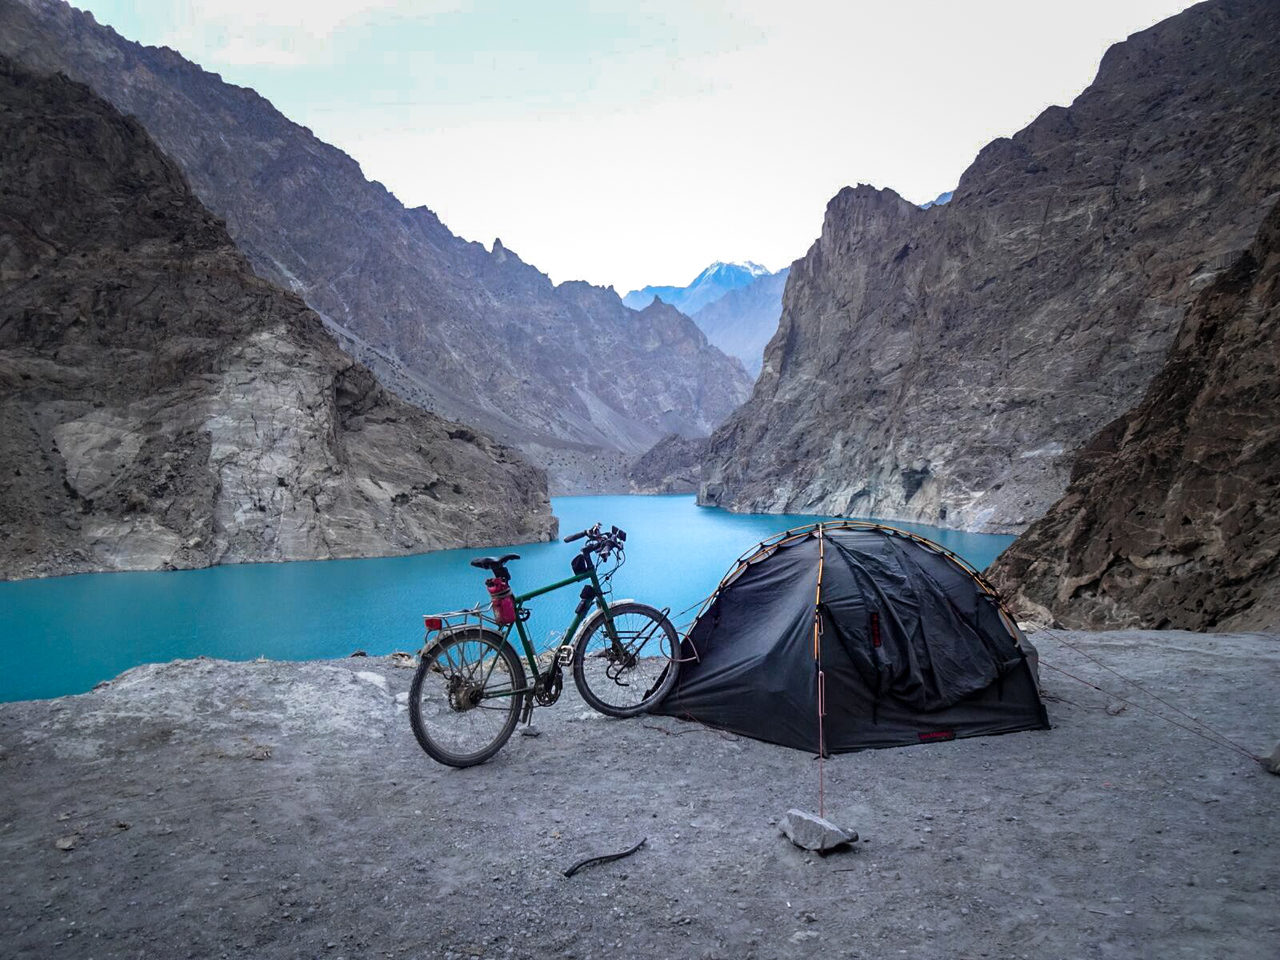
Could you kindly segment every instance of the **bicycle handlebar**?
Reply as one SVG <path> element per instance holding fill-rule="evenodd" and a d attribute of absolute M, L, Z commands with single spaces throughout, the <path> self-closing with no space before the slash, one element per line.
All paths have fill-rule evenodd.
<path fill-rule="evenodd" d="M 598 523 L 589 528 L 570 535 L 563 538 L 563 542 L 570 543 L 585 537 L 591 539 L 591 546 L 596 547 L 608 543 L 619 549 L 626 539 L 626 533 L 615 526 L 607 534 L 601 532 L 601 524 Z"/>

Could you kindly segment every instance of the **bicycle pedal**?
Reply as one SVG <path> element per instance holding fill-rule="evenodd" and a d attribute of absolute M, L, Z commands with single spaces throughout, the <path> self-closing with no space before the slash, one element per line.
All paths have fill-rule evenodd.
<path fill-rule="evenodd" d="M 572 665 L 574 647 L 570 644 L 564 644 L 557 649 L 556 658 L 559 663 L 562 667 L 568 667 Z"/>

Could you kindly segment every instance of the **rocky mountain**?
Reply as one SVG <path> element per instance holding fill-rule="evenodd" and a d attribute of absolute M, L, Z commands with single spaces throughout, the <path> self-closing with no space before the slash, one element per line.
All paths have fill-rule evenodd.
<path fill-rule="evenodd" d="M 638 313 L 626 308 L 613 291 L 580 283 L 554 284 L 496 240 L 490 250 L 454 236 L 428 208 L 405 209 L 382 185 L 366 180 L 355 161 L 282 115 L 254 91 L 230 85 L 166 48 L 145 47 L 126 40 L 60 0 L 0 0 L 0 51 L 38 70 L 59 71 L 87 84 L 125 113 L 133 114 L 184 172 L 197 196 L 220 217 L 259 275 L 299 295 L 322 317 L 344 346 L 397 392 L 431 411 L 472 424 L 524 448 L 545 463 L 550 449 L 567 475 L 552 478 L 562 486 L 574 484 L 573 463 L 604 450 L 635 456 L 667 433 L 706 434 L 748 395 L 751 380 L 738 364 L 713 347 L 691 321 L 661 306 Z"/>
<path fill-rule="evenodd" d="M 717 261 L 705 269 L 686 286 L 647 286 L 639 290 L 632 291 L 623 298 L 623 302 L 633 309 L 640 310 L 650 305 L 656 298 L 690 316 L 709 304 L 714 302 L 733 290 L 747 286 L 758 278 L 769 275 L 767 268 L 749 261 L 744 263 L 728 263 Z"/>
<path fill-rule="evenodd" d="M 706 451 L 707 438 L 686 438 L 670 434 L 631 464 L 628 473 L 631 492 L 642 494 L 688 494 L 697 492 L 701 477 L 701 461 Z"/>
<path fill-rule="evenodd" d="M 179 168 L 156 147 L 141 125 L 66 77 L 38 76 L 0 56 L 0 576 L 9 578 L 90 570 L 198 567 L 216 563 L 405 553 L 443 547 L 546 539 L 554 533 L 544 474 L 506 447 L 409 405 L 381 388 L 367 369 L 344 354 L 304 302 L 257 277 L 220 222 L 193 196 Z"/>
<path fill-rule="evenodd" d="M 948 191 L 941 194 L 933 200 L 920 205 L 922 209 L 928 209 L 932 207 L 944 205 L 952 199 L 953 195 L 953 191 Z"/>
<path fill-rule="evenodd" d="M 711 343 L 727 354 L 738 358 L 752 376 L 758 376 L 762 365 L 764 349 L 777 329 L 789 267 L 775 273 L 761 275 L 747 285 L 731 290 L 694 313 L 692 319 L 706 335 Z"/>
<path fill-rule="evenodd" d="M 1247 248 L 1280 189 L 1280 8 L 1273 0 L 1209 0 L 1108 49 L 1093 83 L 1068 107 L 1051 107 L 1016 135 L 987 144 L 962 177 L 950 203 L 923 210 L 889 190 L 845 188 L 829 203 L 820 239 L 791 270 L 778 331 L 770 343 L 751 399 L 711 438 L 701 501 L 734 509 L 879 516 L 991 531 L 1020 531 L 1063 494 L 1075 449 L 1139 398 L 1160 366 L 1194 293 Z"/>
<path fill-rule="evenodd" d="M 1199 294 L 1184 320 L 1170 353 L 1140 404 L 1096 434 L 1079 452 L 1066 494 L 1003 553 L 989 572 L 1016 604 L 1045 619 L 1080 627 L 1148 626 L 1203 630 L 1280 630 L 1280 206 L 1276 207 L 1263 225 L 1253 246 Z"/>

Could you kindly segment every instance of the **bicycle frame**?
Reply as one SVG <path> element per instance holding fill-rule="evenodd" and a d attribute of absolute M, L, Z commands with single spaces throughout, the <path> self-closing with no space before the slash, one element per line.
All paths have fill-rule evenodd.
<path fill-rule="evenodd" d="M 584 572 L 546 586 L 521 594 L 515 595 L 516 619 L 513 625 L 507 628 L 505 635 L 509 640 L 512 626 L 520 639 L 524 655 L 532 674 L 534 685 L 543 678 L 537 663 L 537 653 L 525 627 L 525 619 L 521 615 L 525 602 L 574 584 L 589 581 L 594 593 L 594 606 L 604 614 L 607 634 L 612 643 L 618 643 L 609 609 L 595 568 L 593 564 Z M 573 619 L 563 635 L 563 645 L 571 643 L 589 612 L 588 608 L 580 612 L 576 612 Z"/>

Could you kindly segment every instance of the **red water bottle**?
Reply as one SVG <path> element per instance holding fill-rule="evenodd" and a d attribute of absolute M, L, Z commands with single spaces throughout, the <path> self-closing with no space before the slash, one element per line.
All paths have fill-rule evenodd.
<path fill-rule="evenodd" d="M 486 586 L 491 598 L 491 609 L 495 620 L 499 625 L 506 626 L 514 623 L 516 619 L 515 601 L 508 581 L 497 577 L 486 579 Z"/>

